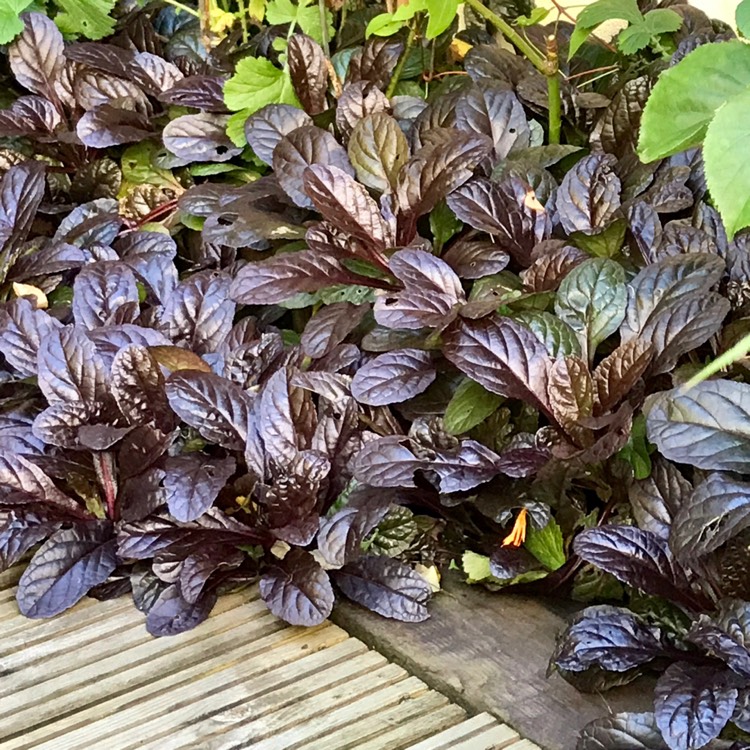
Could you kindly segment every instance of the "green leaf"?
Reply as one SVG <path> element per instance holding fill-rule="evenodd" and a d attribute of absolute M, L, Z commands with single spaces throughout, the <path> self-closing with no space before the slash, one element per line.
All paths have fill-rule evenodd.
<path fill-rule="evenodd" d="M 433 243 L 435 252 L 439 254 L 446 243 L 463 228 L 463 223 L 458 219 L 445 200 L 441 200 L 429 215 L 430 228 L 433 235 Z"/>
<path fill-rule="evenodd" d="M 596 26 L 610 20 L 624 20 L 630 23 L 638 23 L 643 17 L 638 7 L 636 0 L 598 0 L 583 9 L 578 16 L 576 25 L 588 27 Z"/>
<path fill-rule="evenodd" d="M 750 0 L 742 0 L 736 8 L 735 19 L 737 29 L 743 37 L 750 37 Z"/>
<path fill-rule="evenodd" d="M 490 571 L 490 557 L 470 551 L 465 551 L 462 557 L 462 568 L 464 573 L 467 577 L 467 583 L 474 583 L 494 578 Z"/>
<path fill-rule="evenodd" d="M 299 0 L 297 6 L 289 0 L 270 0 L 266 8 L 266 21 L 272 25 L 293 24 L 318 42 L 323 44 L 324 38 L 319 6 L 317 0 Z M 330 12 L 326 8 L 327 33 L 324 37 L 329 38 L 335 33 Z"/>
<path fill-rule="evenodd" d="M 227 135 L 234 145 L 239 147 L 243 147 L 247 145 L 244 127 L 246 121 L 255 111 L 248 109 L 244 109 L 234 113 L 228 118 L 226 129 Z"/>
<path fill-rule="evenodd" d="M 624 244 L 627 225 L 627 221 L 618 218 L 602 231 L 597 234 L 589 235 L 577 231 L 570 236 L 573 242 L 581 249 L 596 257 L 614 258 L 619 254 Z"/>
<path fill-rule="evenodd" d="M 224 100 L 227 107 L 234 112 L 243 111 L 242 124 L 253 113 L 270 104 L 283 103 L 302 108 L 296 95 L 288 71 L 277 68 L 266 58 L 245 57 L 237 64 L 234 75 L 224 85 Z M 230 121 L 228 128 L 232 126 L 233 134 L 237 137 L 236 124 Z"/>
<path fill-rule="evenodd" d="M 625 271 L 620 263 L 604 258 L 595 258 L 583 262 L 567 275 L 560 286 L 555 304 L 555 311 L 560 319 L 567 323 L 578 335 L 588 361 L 592 361 L 598 344 L 616 331 L 624 319 L 627 303 L 627 288 L 625 284 Z"/>
<path fill-rule="evenodd" d="M 522 15 L 515 19 L 515 25 L 522 27 L 527 27 L 536 25 L 541 23 L 547 16 L 551 12 L 551 8 L 534 8 L 528 16 Z"/>
<path fill-rule="evenodd" d="M 407 551 L 417 535 L 419 530 L 413 512 L 404 506 L 393 506 L 372 534 L 362 545 L 365 550 L 375 554 L 395 557 Z"/>
<path fill-rule="evenodd" d="M 458 11 L 459 0 L 427 0 L 428 24 L 425 35 L 428 40 L 436 38 L 450 27 Z"/>
<path fill-rule="evenodd" d="M 56 0 L 56 4 L 63 12 L 57 14 L 54 20 L 61 32 L 70 35 L 80 35 L 93 40 L 98 40 L 111 34 L 115 27 L 115 20 L 109 16 L 115 5 L 115 0 Z"/>
<path fill-rule="evenodd" d="M 703 154 L 707 184 L 713 201 L 720 213 L 730 240 L 738 230 L 750 225 L 750 165 L 746 156 L 750 134 L 750 90 L 746 90 L 732 98 L 720 107 L 708 128 L 704 141 Z"/>
<path fill-rule="evenodd" d="M 455 435 L 467 432 L 482 422 L 493 413 L 494 413 L 504 400 L 502 396 L 489 392 L 481 385 L 467 378 L 459 386 L 445 409 L 444 425 L 447 432 Z"/>
<path fill-rule="evenodd" d="M 366 28 L 366 37 L 377 36 L 392 36 L 406 25 L 404 21 L 394 20 L 394 14 L 386 13 L 382 13 L 370 20 Z"/>
<path fill-rule="evenodd" d="M 553 518 L 548 523 L 543 529 L 539 530 L 530 525 L 527 534 L 525 545 L 526 549 L 550 571 L 554 571 L 560 568 L 566 561 L 561 528 Z"/>
<path fill-rule="evenodd" d="M 643 18 L 635 0 L 598 0 L 582 10 L 578 16 L 575 28 L 570 38 L 568 56 L 572 58 L 591 33 L 601 24 L 610 20 L 625 20 L 632 24 L 641 22 Z"/>
<path fill-rule="evenodd" d="M 641 24 L 637 24 L 625 29 L 620 32 L 617 37 L 617 44 L 619 51 L 626 55 L 632 55 L 648 46 L 653 35 Z"/>
<path fill-rule="evenodd" d="M 551 313 L 544 311 L 526 311 L 517 313 L 512 317 L 527 326 L 546 347 L 551 357 L 556 358 L 561 356 L 582 355 L 581 346 L 574 330 L 567 324 Z"/>
<path fill-rule="evenodd" d="M 656 9 L 649 12 L 641 19 L 619 34 L 617 40 L 618 47 L 623 54 L 634 54 L 649 45 L 652 39 L 663 33 L 673 32 L 680 28 L 683 19 L 676 13 L 668 9 Z"/>
<path fill-rule="evenodd" d="M 31 0 L 0 0 L 0 44 L 9 44 L 24 28 L 24 24 L 19 15 L 31 4 Z"/>
<path fill-rule="evenodd" d="M 651 93 L 642 116 L 638 152 L 642 161 L 649 162 L 666 157 L 701 143 L 717 110 L 730 99 L 750 86 L 750 49 L 742 42 L 738 40 L 715 44 L 701 45 L 673 67 L 662 72 Z"/>
<path fill-rule="evenodd" d="M 682 17 L 675 12 L 669 9 L 655 9 L 646 13 L 644 17 L 644 24 L 654 37 L 664 33 L 669 33 L 677 31 L 682 26 Z"/>
<path fill-rule="evenodd" d="M 152 142 L 143 142 L 129 147 L 124 151 L 121 161 L 121 167 L 124 181 L 133 185 L 147 184 L 159 187 L 181 187 L 170 171 L 155 166 L 152 159 L 158 150 L 157 144 Z"/>
<path fill-rule="evenodd" d="M 644 414 L 640 414 L 634 419 L 628 443 L 618 452 L 619 456 L 630 464 L 633 470 L 634 479 L 641 480 L 648 478 L 651 474 L 652 466 L 650 455 L 653 449 L 647 441 L 646 430 L 646 420 Z"/>

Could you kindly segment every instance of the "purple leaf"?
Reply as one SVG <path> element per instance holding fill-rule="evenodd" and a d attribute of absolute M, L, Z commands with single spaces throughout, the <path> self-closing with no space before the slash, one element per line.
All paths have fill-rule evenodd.
<path fill-rule="evenodd" d="M 11 69 L 18 83 L 33 92 L 41 95 L 53 102 L 57 101 L 55 84 L 61 75 L 65 59 L 64 41 L 62 35 L 53 21 L 41 13 L 23 13 L 24 30 L 7 51 Z"/>
<path fill-rule="evenodd" d="M 548 356 L 546 348 L 532 332 L 512 319 L 493 316 L 477 321 L 457 320 L 444 335 L 443 351 L 446 358 L 464 373 L 493 393 L 513 398 L 518 398 L 550 414 L 547 393 L 547 384 L 552 361 Z"/>
<path fill-rule="evenodd" d="M 30 300 L 20 298 L 7 303 L 0 310 L 0 347 L 7 362 L 23 377 L 34 377 L 37 371 L 37 356 L 41 340 L 53 329 L 61 327 L 61 323 L 42 310 L 35 309 Z"/>
<path fill-rule="evenodd" d="M 163 589 L 149 609 L 146 619 L 146 626 L 149 633 L 154 636 L 164 636 L 175 635 L 192 629 L 207 619 L 217 600 L 216 592 L 205 593 L 193 603 L 184 600 L 178 585 L 173 584 Z"/>
<path fill-rule="evenodd" d="M 230 279 L 225 273 L 203 272 L 194 275 L 180 284 L 170 296 L 165 307 L 161 324 L 162 329 L 175 345 L 183 346 L 200 355 L 217 350 L 231 329 L 235 310 L 235 305 L 229 297 Z"/>
<path fill-rule="evenodd" d="M 359 324 L 370 307 L 366 305 L 357 305 L 347 302 L 341 302 L 325 306 L 308 321 L 302 334 L 300 344 L 305 355 L 314 359 L 318 359 L 325 356 L 335 349 Z"/>
<path fill-rule="evenodd" d="M 655 690 L 655 714 L 656 722 L 670 750 L 687 750 L 702 747 L 718 736 L 732 716 L 737 698 L 737 689 L 723 684 L 723 674 L 714 667 L 678 662 L 668 667 L 657 683 Z"/>
<path fill-rule="evenodd" d="M 0 525 L 0 571 L 5 570 L 17 562 L 34 546 L 59 528 L 61 522 L 42 514 L 22 509 L 9 510 L 7 517 Z"/>
<path fill-rule="evenodd" d="M 73 606 L 93 587 L 105 581 L 114 570 L 117 564 L 115 541 L 110 522 L 97 522 L 56 531 L 37 551 L 19 581 L 17 600 L 21 613 L 30 618 L 43 618 L 52 617 Z"/>
<path fill-rule="evenodd" d="M 129 267 L 121 262 L 113 261 L 94 263 L 84 267 L 77 276 L 73 285 L 73 298 L 72 308 L 77 325 L 91 330 L 115 321 L 115 316 L 121 307 L 130 303 L 137 305 L 139 301 L 138 291 L 135 277 Z"/>
<path fill-rule="evenodd" d="M 305 125 L 284 136 L 274 148 L 272 165 L 276 177 L 284 190 L 296 205 L 305 208 L 314 208 L 314 204 L 306 192 L 303 180 L 307 168 L 314 164 L 335 167 L 353 177 L 354 173 L 346 152 L 330 133 L 313 125 Z"/>
<path fill-rule="evenodd" d="M 426 327 L 443 327 L 454 317 L 457 309 L 466 299 L 459 279 L 446 262 L 423 250 L 403 249 L 393 254 L 389 261 L 390 270 L 404 285 L 404 291 L 393 293 L 385 293 L 377 298 L 374 308 L 375 319 L 379 324 L 390 328 L 419 329 Z"/>
<path fill-rule="evenodd" d="M 350 173 L 335 166 L 314 165 L 305 170 L 303 180 L 305 192 L 316 209 L 339 230 L 351 235 L 367 246 L 372 246 L 382 251 L 394 244 L 391 228 L 382 217 L 379 207 L 364 186 L 354 180 Z"/>
<path fill-rule="evenodd" d="M 303 34 L 294 34 L 288 39 L 287 57 L 289 72 L 295 91 L 306 112 L 313 116 L 319 114 L 327 109 L 326 97 L 328 88 L 328 71 L 326 55 L 320 45 L 307 35 Z"/>
<path fill-rule="evenodd" d="M 245 133 L 247 140 L 257 157 L 270 166 L 273 161 L 273 153 L 276 146 L 283 137 L 304 126 L 312 126 L 313 122 L 309 115 L 297 107 L 286 104 L 270 104 L 249 117 L 245 124 Z"/>
<path fill-rule="evenodd" d="M 335 257 L 326 256 L 312 250 L 305 250 L 298 252 L 281 254 L 265 261 L 250 263 L 241 268 L 230 288 L 230 297 L 238 303 L 266 305 L 278 304 L 301 292 L 313 292 L 326 287 L 342 283 L 351 283 L 352 277 Z"/>
<path fill-rule="evenodd" d="M 222 162 L 230 160 L 241 153 L 242 149 L 235 146 L 226 134 L 228 116 L 205 112 L 199 114 L 183 115 L 172 120 L 164 127 L 162 136 L 165 148 L 179 158 L 189 162 Z"/>
<path fill-rule="evenodd" d="M 431 597 L 430 585 L 420 576 L 410 568 L 397 560 L 383 556 L 367 556 L 346 565 L 341 569 L 332 573 L 336 584 L 347 597 L 382 616 L 406 622 L 421 622 L 429 618 L 429 614 L 426 606 Z"/>
<path fill-rule="evenodd" d="M 50 404 L 75 401 L 91 407 L 102 400 L 102 396 L 106 391 L 106 378 L 102 361 L 97 354 L 93 343 L 85 334 L 82 328 L 67 326 L 49 331 L 41 341 L 38 353 L 38 372 L 39 386 Z"/>
<path fill-rule="evenodd" d="M 351 389 L 352 394 L 359 402 L 373 406 L 381 406 L 404 401 L 421 393 L 435 380 L 436 375 L 429 352 L 416 349 L 403 349 L 379 355 L 359 369 L 352 380 Z"/>
<path fill-rule="evenodd" d="M 260 580 L 260 595 L 274 615 L 293 625 L 312 626 L 321 624 L 331 613 L 334 601 L 334 594 L 328 576 L 309 552 L 299 549 L 291 549 L 284 559 L 268 568 Z"/>
<path fill-rule="evenodd" d="M 183 523 L 197 519 L 212 505 L 221 489 L 236 470 L 236 461 L 231 457 L 220 460 L 211 460 L 201 454 L 189 454 L 169 458 L 165 465 L 165 474 L 163 480 L 166 502 L 172 516 Z"/>
<path fill-rule="evenodd" d="M 216 443 L 229 450 L 244 450 L 248 435 L 248 421 L 252 402 L 246 392 L 231 382 L 214 374 L 186 370 L 173 373 L 166 382 L 167 397 L 172 408 L 184 422 L 198 431 L 207 441 Z"/>

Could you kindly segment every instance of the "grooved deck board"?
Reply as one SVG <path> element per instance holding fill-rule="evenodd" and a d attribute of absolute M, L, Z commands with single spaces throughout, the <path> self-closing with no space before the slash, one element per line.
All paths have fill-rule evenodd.
<path fill-rule="evenodd" d="M 160 640 L 147 634 L 143 618 L 127 596 L 107 603 L 85 599 L 68 612 L 50 620 L 32 620 L 21 617 L 13 595 L 23 566 L 16 566 L 0 574 L 0 750 L 328 750 L 540 750 L 487 713 L 469 718 L 462 708 L 330 621 L 309 629 L 290 626 L 270 615 L 255 588 L 221 597 L 209 620 L 190 632 Z"/>

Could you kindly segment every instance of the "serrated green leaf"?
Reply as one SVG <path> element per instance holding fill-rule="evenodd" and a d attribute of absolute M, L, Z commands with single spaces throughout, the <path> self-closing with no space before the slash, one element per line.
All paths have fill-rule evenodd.
<path fill-rule="evenodd" d="M 735 17 L 735 21 L 737 29 L 742 36 L 746 37 L 750 37 L 750 0 L 742 0 L 736 8 Z"/>
<path fill-rule="evenodd" d="M 665 8 L 663 9 L 655 9 L 646 13 L 644 17 L 644 24 L 654 36 L 664 33 L 668 33 L 676 31 L 682 26 L 682 17 L 674 11 Z"/>
<path fill-rule="evenodd" d="M 444 419 L 444 425 L 447 432 L 455 435 L 467 432 L 482 422 L 498 409 L 504 400 L 502 396 L 489 392 L 481 385 L 469 379 L 465 379 L 457 389 L 446 408 Z"/>
<path fill-rule="evenodd" d="M 31 4 L 30 0 L 0 0 L 0 44 L 9 44 L 24 28 L 24 24 L 19 15 Z"/>
<path fill-rule="evenodd" d="M 560 568 L 566 561 L 561 528 L 553 518 L 542 530 L 529 526 L 525 543 L 526 549 L 543 565 L 550 571 L 554 571 Z"/>
<path fill-rule="evenodd" d="M 738 230 L 750 225 L 750 170 L 745 156 L 750 135 L 750 90 L 746 90 L 727 101 L 716 113 L 706 132 L 703 149 L 706 178 L 711 197 L 722 217 L 730 241 Z"/>
<path fill-rule="evenodd" d="M 57 14 L 54 20 L 60 30 L 65 34 L 76 36 L 80 35 L 93 40 L 98 40 L 111 34 L 115 27 L 115 20 L 109 16 L 115 5 L 115 0 L 56 0 L 56 4 L 63 12 Z"/>
<path fill-rule="evenodd" d="M 631 55 L 648 46 L 653 35 L 641 24 L 633 25 L 621 31 L 617 37 L 617 44 L 619 51 L 626 55 Z"/>
<path fill-rule="evenodd" d="M 697 145 L 703 140 L 707 129 L 717 110 L 730 99 L 750 86 L 750 48 L 742 41 L 730 41 L 719 44 L 701 45 L 674 66 L 662 72 L 651 93 L 642 116 L 638 148 L 638 154 L 643 162 L 649 162 L 663 158 Z"/>
<path fill-rule="evenodd" d="M 490 557 L 470 551 L 465 551 L 462 557 L 462 568 L 464 573 L 467 577 L 467 583 L 474 583 L 494 578 L 490 571 Z"/>
<path fill-rule="evenodd" d="M 324 37 L 319 6 L 317 0 L 300 0 L 296 5 L 290 0 L 270 0 L 266 7 L 266 21 L 272 25 L 293 24 L 303 32 L 320 43 L 324 42 Z M 330 38 L 334 31 L 331 13 L 326 8 L 327 33 L 325 37 Z"/>
<path fill-rule="evenodd" d="M 581 10 L 578 16 L 577 23 L 587 27 L 596 26 L 610 20 L 624 20 L 630 23 L 638 23 L 643 17 L 638 7 L 636 0 L 597 0 Z"/>
<path fill-rule="evenodd" d="M 296 95 L 288 71 L 277 68 L 266 58 L 245 57 L 237 64 L 234 75 L 224 84 L 224 100 L 227 107 L 234 112 L 242 112 L 242 126 L 249 115 L 270 104 L 281 103 L 301 107 L 301 105 Z M 227 132 L 231 130 L 235 137 L 229 136 L 236 143 L 238 121 L 231 117 Z"/>
<path fill-rule="evenodd" d="M 121 161 L 121 168 L 124 181 L 133 185 L 147 184 L 159 187 L 168 187 L 173 188 L 180 185 L 170 171 L 155 166 L 152 159 L 158 150 L 157 144 L 152 142 L 142 142 L 128 147 L 123 154 Z"/>
<path fill-rule="evenodd" d="M 428 40 L 436 38 L 450 27 L 458 11 L 459 0 L 426 0 L 428 15 L 428 24 L 425 35 Z"/>

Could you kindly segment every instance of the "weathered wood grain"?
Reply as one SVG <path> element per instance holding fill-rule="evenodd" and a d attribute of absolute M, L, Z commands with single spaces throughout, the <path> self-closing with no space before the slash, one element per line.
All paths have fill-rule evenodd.
<path fill-rule="evenodd" d="M 557 675 L 545 676 L 557 633 L 564 627 L 563 606 L 556 611 L 549 602 L 505 594 L 492 594 L 483 589 L 468 586 L 449 575 L 444 582 L 445 589 L 430 604 L 431 619 L 419 624 L 407 624 L 385 619 L 352 604 L 340 602 L 331 618 L 353 635 L 376 647 L 386 656 L 469 710 L 489 712 L 512 727 L 521 735 L 549 750 L 570 750 L 575 747 L 577 734 L 587 722 L 605 715 L 611 710 L 651 710 L 651 690 L 642 682 L 600 695 L 581 694 Z"/>

